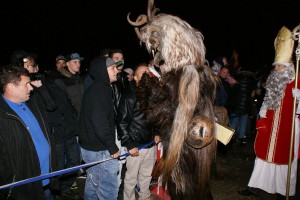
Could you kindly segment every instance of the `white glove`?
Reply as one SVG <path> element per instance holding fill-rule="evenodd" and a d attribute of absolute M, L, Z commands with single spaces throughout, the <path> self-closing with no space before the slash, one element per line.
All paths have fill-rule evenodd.
<path fill-rule="evenodd" d="M 259 116 L 262 118 L 266 118 L 266 114 L 267 110 L 265 109 L 261 109 L 259 112 Z"/>
<path fill-rule="evenodd" d="M 292 92 L 293 97 L 298 99 L 299 101 L 300 95 L 300 90 L 296 88 L 294 88 L 293 87 Z"/>

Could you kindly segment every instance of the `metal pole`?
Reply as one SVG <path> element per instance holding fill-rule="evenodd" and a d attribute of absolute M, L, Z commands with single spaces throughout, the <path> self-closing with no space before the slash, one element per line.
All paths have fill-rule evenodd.
<path fill-rule="evenodd" d="M 286 200 L 290 199 L 289 198 L 290 185 L 291 167 L 292 158 L 294 147 L 294 142 L 300 142 L 298 141 L 294 141 L 295 122 L 296 108 L 296 102 L 297 98 L 294 97 L 293 108 L 293 110 L 292 115 L 293 113 L 292 122 L 292 127 L 290 143 L 289 159 L 288 168 L 287 180 L 286 189 Z M 298 84 L 298 73 L 299 69 L 300 53 L 300 36 L 299 38 L 300 25 L 299 25 L 292 31 L 293 36 L 292 36 L 294 40 L 298 40 L 298 45 L 295 52 L 296 54 L 296 63 L 295 82 L 295 88 L 297 88 Z"/>

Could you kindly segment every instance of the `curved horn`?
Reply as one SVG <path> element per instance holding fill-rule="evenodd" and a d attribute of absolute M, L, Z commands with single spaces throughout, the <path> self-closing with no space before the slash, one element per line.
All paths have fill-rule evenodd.
<path fill-rule="evenodd" d="M 142 37 L 140 31 L 138 27 L 136 27 L 134 28 L 137 35 L 140 40 L 142 40 Z"/>
<path fill-rule="evenodd" d="M 157 11 L 158 13 L 159 9 L 160 8 L 156 8 L 154 4 L 154 7 L 151 13 L 151 15 L 153 18 Z"/>
<path fill-rule="evenodd" d="M 131 25 L 136 26 L 140 26 L 146 23 L 147 23 L 147 16 L 145 15 L 139 15 L 136 21 L 135 22 L 131 21 L 129 15 L 131 14 L 129 13 L 128 12 L 127 19 L 127 20 Z"/>
<path fill-rule="evenodd" d="M 152 22 L 153 18 L 152 12 L 154 5 L 153 7 L 154 1 L 155 0 L 148 0 L 147 13 L 148 18 L 148 22 Z"/>

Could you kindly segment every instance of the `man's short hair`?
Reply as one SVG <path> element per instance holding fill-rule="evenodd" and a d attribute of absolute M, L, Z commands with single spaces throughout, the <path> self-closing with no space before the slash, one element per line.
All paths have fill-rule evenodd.
<path fill-rule="evenodd" d="M 10 65 L 1 66 L 0 69 L 0 85 L 1 93 L 3 94 L 5 90 L 6 85 L 9 83 L 13 83 L 17 85 L 21 80 L 21 75 L 28 76 L 29 78 L 29 71 L 26 69 L 17 65 L 10 64 Z"/>
<path fill-rule="evenodd" d="M 109 53 L 109 57 L 112 58 L 113 54 L 118 53 L 120 53 L 124 55 L 123 51 L 120 49 L 110 49 Z"/>

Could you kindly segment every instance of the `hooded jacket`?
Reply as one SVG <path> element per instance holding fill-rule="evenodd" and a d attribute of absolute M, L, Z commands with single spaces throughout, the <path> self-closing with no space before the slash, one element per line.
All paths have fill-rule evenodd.
<path fill-rule="evenodd" d="M 113 102 L 113 96 L 112 89 L 109 78 L 107 70 L 106 61 L 106 57 L 98 57 L 91 62 L 90 73 L 94 80 L 92 84 L 86 91 L 84 94 L 82 102 L 80 118 L 80 124 L 79 143 L 81 147 L 89 151 L 101 151 L 108 150 L 111 155 L 119 151 L 119 150 L 115 142 L 116 141 L 115 130 L 115 112 Z"/>

